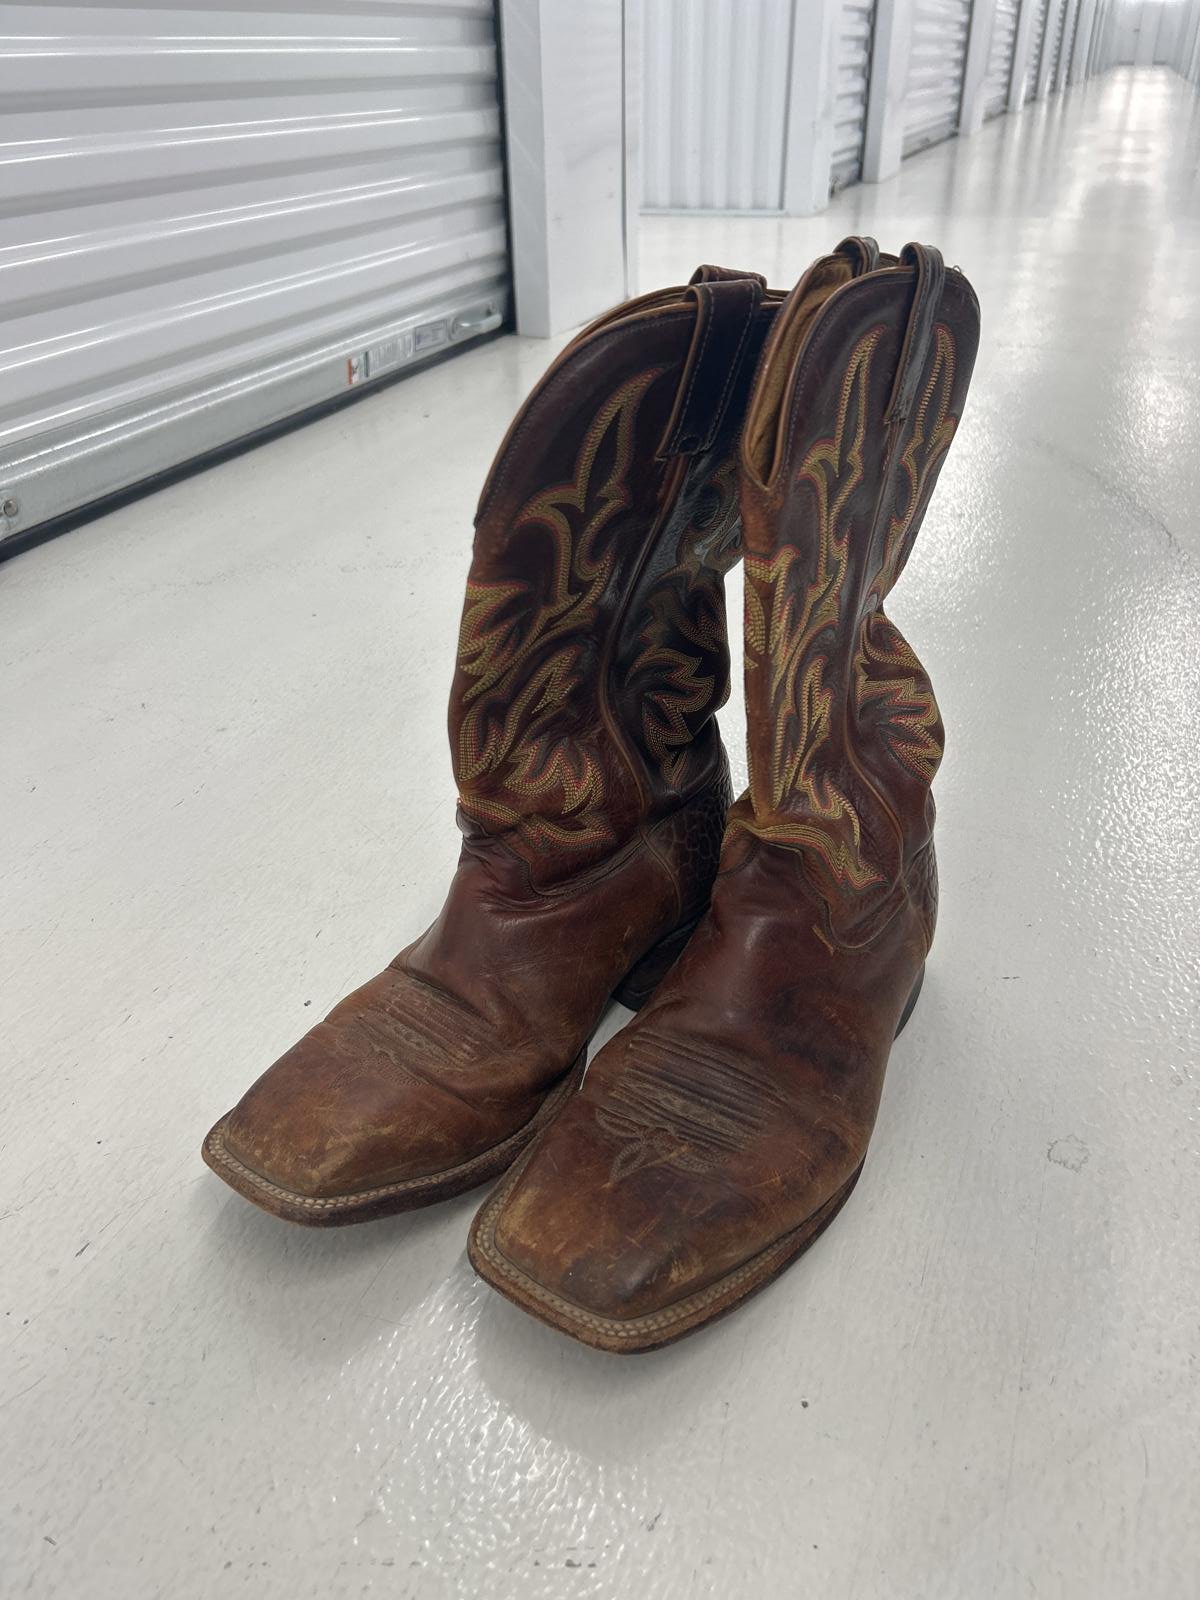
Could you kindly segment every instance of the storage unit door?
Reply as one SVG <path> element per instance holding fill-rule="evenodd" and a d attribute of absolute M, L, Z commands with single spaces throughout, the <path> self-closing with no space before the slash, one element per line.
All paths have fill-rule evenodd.
<path fill-rule="evenodd" d="M 24 530 L 481 334 L 506 317 L 510 291 L 493 0 L 192 0 L 191 4 L 41 2 L 6 5 L 0 61 L 0 501 L 14 514 L 0 521 L 0 537 Z"/>
<path fill-rule="evenodd" d="M 1006 109 L 1015 48 L 1019 9 L 1019 0 L 996 0 L 984 90 L 984 119 L 1002 115 Z"/>
<path fill-rule="evenodd" d="M 861 178 L 863 146 L 875 11 L 874 0 L 842 0 L 837 39 L 833 154 L 831 168 L 831 192 L 854 182 Z"/>
<path fill-rule="evenodd" d="M 1047 23 L 1050 7 L 1050 0 L 1040 0 L 1039 14 L 1034 25 L 1034 37 L 1032 41 L 1030 53 L 1030 63 L 1026 82 L 1025 97 L 1026 102 L 1032 101 L 1036 96 L 1042 59 L 1046 41 Z M 1034 0 L 1026 0 L 1027 4 Z"/>
<path fill-rule="evenodd" d="M 1062 48 L 1067 13 L 1069 6 L 1069 0 L 1059 0 L 1058 8 L 1051 18 L 1050 25 L 1053 30 L 1049 42 L 1050 58 L 1048 67 L 1047 94 L 1055 93 L 1057 70 Z"/>
<path fill-rule="evenodd" d="M 642 208 L 651 211 L 741 211 L 778 213 L 782 208 L 793 13 L 792 0 L 632 0 L 642 42 Z"/>
<path fill-rule="evenodd" d="M 911 48 L 905 96 L 903 155 L 907 157 L 957 132 L 971 10 L 970 0 L 915 0 Z"/>

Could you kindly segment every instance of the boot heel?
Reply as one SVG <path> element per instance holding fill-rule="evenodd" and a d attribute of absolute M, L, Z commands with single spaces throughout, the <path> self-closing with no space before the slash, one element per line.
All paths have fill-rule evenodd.
<path fill-rule="evenodd" d="M 612 998 L 630 1010 L 637 1011 L 643 1006 L 681 955 L 697 924 L 693 923 L 676 930 L 651 948 L 629 971 L 613 991 Z"/>
<path fill-rule="evenodd" d="M 925 974 L 925 968 L 923 964 L 903 1011 L 896 1029 L 895 1038 L 900 1035 L 914 1010 L 922 988 Z"/>

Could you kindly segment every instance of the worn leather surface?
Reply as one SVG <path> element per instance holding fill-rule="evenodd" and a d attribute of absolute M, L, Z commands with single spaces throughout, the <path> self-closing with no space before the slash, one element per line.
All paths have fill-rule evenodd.
<path fill-rule="evenodd" d="M 693 284 L 635 300 L 600 319 L 565 349 L 517 415 L 481 495 L 448 719 L 464 845 L 439 919 L 378 976 L 342 1002 L 257 1081 L 206 1142 L 206 1159 L 248 1196 L 275 1210 L 280 1196 L 334 1201 L 429 1177 L 428 1198 L 437 1198 L 437 1179 L 517 1134 L 573 1067 L 614 987 L 666 937 L 695 923 L 707 904 L 731 793 L 714 713 L 729 691 L 723 575 L 740 551 L 734 451 L 756 362 L 779 301 L 753 276 L 702 269 Z"/>
<path fill-rule="evenodd" d="M 932 941 L 937 897 L 931 782 L 942 752 L 942 725 L 927 674 L 882 607 L 908 557 L 965 400 L 978 340 L 978 305 L 964 277 L 921 246 L 882 259 L 863 241 L 848 282 L 838 265 L 819 261 L 784 303 L 759 369 L 741 447 L 738 484 L 746 554 L 745 660 L 750 786 L 731 812 L 711 906 L 683 957 L 642 1012 L 590 1064 L 585 1081 L 475 1228 L 471 1258 L 491 1281 L 546 1320 L 608 1349 L 650 1347 L 728 1307 L 733 1299 L 786 1260 L 770 1251 L 847 1193 L 863 1160 L 875 1120 L 891 1043 Z"/>

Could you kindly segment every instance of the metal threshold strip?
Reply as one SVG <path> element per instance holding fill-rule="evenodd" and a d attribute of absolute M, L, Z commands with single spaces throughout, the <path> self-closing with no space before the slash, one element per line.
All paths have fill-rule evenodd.
<path fill-rule="evenodd" d="M 259 364 L 116 411 L 85 424 L 37 435 L 0 454 L 0 555 L 24 546 L 30 534 L 75 512 L 96 506 L 138 484 L 197 461 L 284 421 L 300 421 L 315 409 L 409 371 L 501 327 L 507 315 L 507 290 L 482 300 L 456 301 L 305 348 L 267 365 Z"/>

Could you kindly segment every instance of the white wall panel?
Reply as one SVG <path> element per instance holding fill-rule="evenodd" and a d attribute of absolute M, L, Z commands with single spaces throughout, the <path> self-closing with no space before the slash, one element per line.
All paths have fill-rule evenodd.
<path fill-rule="evenodd" d="M 1167 0 L 1161 8 L 1154 50 L 1154 62 L 1159 65 L 1176 66 L 1179 62 L 1187 18 L 1187 7 L 1178 0 Z"/>
<path fill-rule="evenodd" d="M 1104 37 L 1101 48 L 1105 66 L 1119 64 L 1142 67 L 1159 66 L 1172 68 L 1186 77 L 1193 73 L 1200 29 L 1200 0 L 1114 0 L 1101 24 Z"/>
<path fill-rule="evenodd" d="M 841 0 L 837 27 L 832 170 L 831 185 L 836 190 L 861 177 L 875 7 L 874 0 Z"/>
<path fill-rule="evenodd" d="M 872 54 L 864 144 L 863 181 L 874 183 L 885 181 L 896 174 L 901 167 L 906 105 L 905 90 L 915 5 L 915 0 L 876 0 L 872 44 Z"/>
<path fill-rule="evenodd" d="M 955 130 L 959 136 L 969 136 L 979 131 L 985 119 L 985 105 L 991 45 L 996 17 L 997 0 L 971 0 L 968 27 L 967 49 L 964 63 L 958 113 Z"/>
<path fill-rule="evenodd" d="M 518 332 L 546 338 L 577 327 L 630 293 L 626 186 L 637 167 L 638 128 L 629 116 L 625 10 L 622 0 L 573 0 L 569 7 L 556 0 L 500 0 L 514 273 Z"/>
<path fill-rule="evenodd" d="M 1183 33 L 1178 70 L 1191 82 L 1200 84 L 1200 0 L 1191 0 L 1188 10 L 1188 19 Z"/>
<path fill-rule="evenodd" d="M 1139 30 L 1137 47 L 1134 58 L 1135 64 L 1149 66 L 1157 63 L 1159 54 L 1159 32 L 1162 21 L 1165 0 L 1146 0 L 1141 9 L 1142 20 Z"/>
<path fill-rule="evenodd" d="M 1071 26 L 1071 45 L 1064 78 L 1064 86 L 1076 80 L 1082 44 L 1081 37 L 1081 29 L 1087 0 L 1076 0 L 1074 17 Z"/>
<path fill-rule="evenodd" d="M 1149 5 L 1143 5 L 1140 0 L 1126 0 L 1113 6 L 1111 22 L 1112 30 L 1111 64 L 1147 64 L 1142 57 L 1143 35 L 1151 42 L 1154 36 L 1153 29 L 1143 29 L 1143 22 L 1148 9 L 1157 17 L 1157 7 L 1152 0 Z"/>
<path fill-rule="evenodd" d="M 1098 0 L 1080 0 L 1076 25 L 1076 31 L 1070 79 L 1072 84 L 1084 81 L 1092 71 L 1092 49 L 1096 21 L 1099 9 Z"/>
<path fill-rule="evenodd" d="M 0 79 L 0 487 L 20 508 L 5 530 L 27 527 L 496 325 L 507 310 L 509 267 L 492 0 L 349 0 L 339 5 L 266 0 L 200 6 L 40 2 L 4 6 Z"/>
<path fill-rule="evenodd" d="M 642 137 L 643 205 L 650 210 L 693 210 L 778 211 L 782 205 L 792 13 L 791 0 L 639 0 L 643 55 L 643 112 Z"/>
<path fill-rule="evenodd" d="M 1170 67 L 1195 81 L 1196 70 L 1200 63 L 1200 0 L 1113 0 L 1096 26 L 1100 39 L 1096 51 L 1103 68 L 1119 64 L 1143 66 L 1161 65 Z"/>

